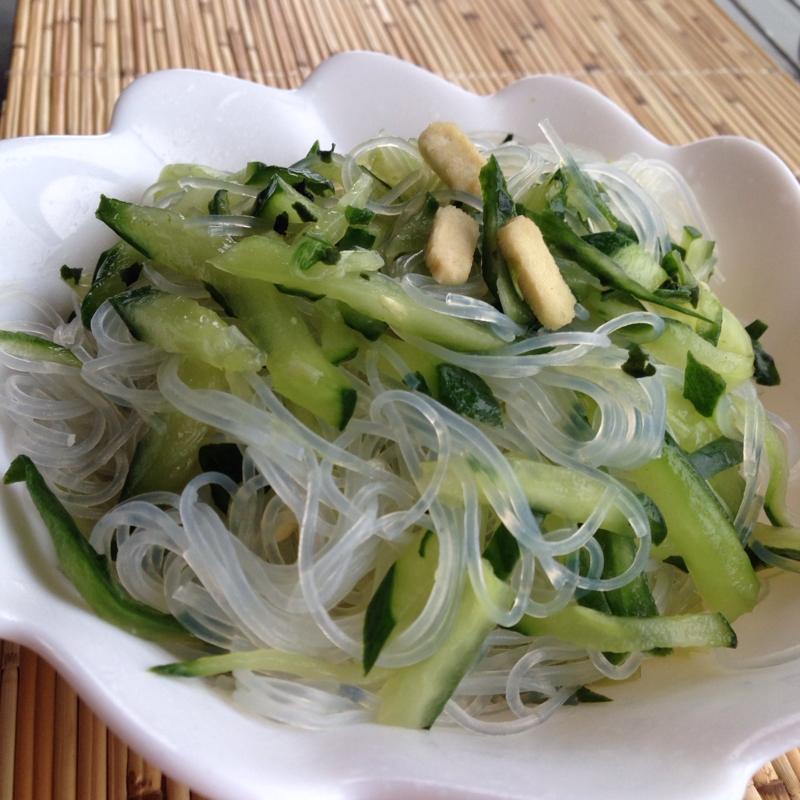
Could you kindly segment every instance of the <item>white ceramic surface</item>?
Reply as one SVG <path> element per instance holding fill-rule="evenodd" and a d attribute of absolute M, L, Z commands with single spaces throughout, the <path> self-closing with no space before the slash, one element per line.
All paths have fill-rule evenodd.
<path fill-rule="evenodd" d="M 800 743 L 800 663 L 759 672 L 721 670 L 713 655 L 646 661 L 640 681 L 607 689 L 614 703 L 565 708 L 541 728 L 512 738 L 482 737 L 451 729 L 418 732 L 363 726 L 328 732 L 295 731 L 236 711 L 200 681 L 171 680 L 146 673 L 147 667 L 172 658 L 160 647 L 134 639 L 94 618 L 56 569 L 48 537 L 21 487 L 3 487 L 0 517 L 0 636 L 28 644 L 49 659 L 120 736 L 168 773 L 216 800 L 363 800 L 513 798 L 604 800 L 739 800 L 750 775 L 762 762 Z M 796 235 L 800 225 L 800 188 L 788 169 L 762 145 L 726 136 L 674 149 L 656 140 L 613 103 L 580 83 L 556 76 L 527 77 L 491 97 L 474 96 L 416 67 L 378 54 L 347 53 L 328 60 L 296 92 L 271 89 L 215 74 L 175 70 L 148 75 L 126 89 L 115 111 L 111 133 L 96 137 L 38 137 L 0 142 L 0 284 L 23 282 L 57 300 L 66 296 L 56 277 L 61 263 L 90 270 L 100 249 L 114 239 L 92 215 L 100 192 L 134 201 L 168 161 L 194 161 L 233 170 L 254 159 L 283 164 L 302 157 L 315 138 L 342 151 L 384 129 L 400 136 L 415 136 L 434 118 L 454 120 L 467 130 L 506 130 L 536 138 L 538 121 L 547 116 L 566 142 L 593 147 L 612 158 L 633 151 L 671 161 L 692 184 L 716 233 L 723 274 L 722 298 L 747 322 L 759 316 L 772 325 L 763 342 L 782 370 L 784 385 L 769 392 L 768 407 L 800 425 L 796 350 L 800 325 Z M 776 580 L 765 602 L 735 626 L 741 642 L 737 658 L 776 650 L 800 640 L 800 578 L 789 576 Z M 7 420 L 0 431 L 0 470 L 10 462 Z"/>

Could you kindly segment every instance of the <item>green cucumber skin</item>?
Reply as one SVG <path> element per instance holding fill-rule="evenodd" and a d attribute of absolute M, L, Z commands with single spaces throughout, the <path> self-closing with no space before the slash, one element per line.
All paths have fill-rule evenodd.
<path fill-rule="evenodd" d="M 457 616 L 453 627 L 440 648 L 433 655 L 415 664 L 395 670 L 378 693 L 383 702 L 375 720 L 380 724 L 416 729 L 429 728 L 440 714 L 463 677 L 474 664 L 479 656 L 481 647 L 486 637 L 496 626 L 493 620 L 486 616 L 468 582 L 463 592 Z"/>
<path fill-rule="evenodd" d="M 86 602 L 99 617 L 136 636 L 149 640 L 194 643 L 199 642 L 182 627 L 174 617 L 163 614 L 135 600 L 127 594 L 111 575 L 110 567 L 105 557 L 98 554 L 81 533 L 70 515 L 49 488 L 29 456 L 18 456 L 11 464 L 4 477 L 5 484 L 23 481 L 51 536 L 61 568 Z"/>
<path fill-rule="evenodd" d="M 147 286 L 130 290 L 111 298 L 110 302 L 135 338 L 167 351 L 203 361 L 214 367 L 233 372 L 257 372 L 264 366 L 265 354 L 234 327 L 227 324 L 215 312 L 184 296 L 169 294 Z"/>
<path fill-rule="evenodd" d="M 481 351 L 501 346 L 501 340 L 488 330 L 473 322 L 444 316 L 426 309 L 412 301 L 397 283 L 382 275 L 374 273 L 359 273 L 334 274 L 316 277 L 293 270 L 285 255 L 281 264 L 281 244 L 263 237 L 253 236 L 242 241 L 213 261 L 215 267 L 232 274 L 278 283 L 291 290 L 300 290 L 325 295 L 341 301 L 362 314 L 449 348 L 460 351 Z"/>
<path fill-rule="evenodd" d="M 81 304 L 81 320 L 85 328 L 90 329 L 92 316 L 104 301 L 127 290 L 130 284 L 138 277 L 138 273 L 141 268 L 141 253 L 125 241 L 121 241 L 101 254 L 93 276 L 92 284 Z"/>
<path fill-rule="evenodd" d="M 70 367 L 81 368 L 82 362 L 70 350 L 41 337 L 26 333 L 0 330 L 0 350 L 16 357 L 40 361 L 45 361 Z"/>
<path fill-rule="evenodd" d="M 578 522 L 584 521 L 600 500 L 606 487 L 598 481 L 582 475 L 567 468 L 542 462 L 536 462 L 520 457 L 510 456 L 508 460 L 518 479 L 529 504 L 534 511 L 545 514 L 554 513 L 566 519 Z M 658 504 L 649 497 L 643 500 L 649 521 L 654 544 L 659 544 L 664 538 L 668 529 Z M 614 505 L 602 522 L 602 527 L 616 533 L 630 537 L 634 536 L 633 530 L 624 514 Z M 440 498 L 445 502 L 459 503 L 462 496 L 460 483 L 453 473 L 448 473 L 440 490 Z M 479 500 L 486 503 L 486 499 L 479 486 Z"/>
<path fill-rule="evenodd" d="M 211 427 L 174 409 L 170 409 L 158 414 L 165 428 L 150 428 L 137 444 L 120 497 L 120 502 L 150 491 L 164 491 L 180 493 L 188 482 L 202 471 L 199 460 L 199 450 L 212 431 Z M 180 369 L 180 377 L 192 389 L 228 390 L 225 373 L 198 361 L 184 361 Z"/>
<path fill-rule="evenodd" d="M 447 407 L 459 414 L 491 426 L 503 427 L 503 412 L 498 400 L 487 383 L 479 376 L 461 367 L 447 363 L 438 365 L 438 399 Z"/>
<path fill-rule="evenodd" d="M 723 614 L 708 612 L 670 617 L 626 617 L 612 616 L 588 607 L 570 605 L 546 618 L 536 618 L 526 615 L 513 629 L 529 636 L 551 635 L 580 646 L 611 653 L 639 652 L 663 648 L 708 647 L 722 647 L 735 648 L 737 643 L 736 636 Z"/>
<path fill-rule="evenodd" d="M 275 380 L 276 390 L 324 419 L 338 429 L 343 429 L 354 410 L 358 395 L 342 373 L 329 363 L 313 340 L 288 299 L 280 294 L 271 283 L 224 274 L 213 268 L 207 261 L 227 247 L 226 240 L 218 244 L 201 231 L 186 229 L 180 216 L 158 209 L 140 207 L 103 197 L 97 216 L 140 251 L 176 270 L 193 275 L 214 286 L 237 316 L 250 337 L 267 353 L 270 370 Z M 126 301 L 117 299 L 117 303 L 124 306 Z"/>
<path fill-rule="evenodd" d="M 781 527 L 790 527 L 792 523 L 787 509 L 786 500 L 787 487 L 789 472 L 786 451 L 781 435 L 772 422 L 768 421 L 765 442 L 765 448 L 770 468 L 770 477 L 768 486 L 765 496 L 764 509 L 767 516 L 772 524 Z"/>
<path fill-rule="evenodd" d="M 739 441 L 722 436 L 688 455 L 689 460 L 701 476 L 707 480 L 717 474 L 731 467 L 737 466 L 743 462 L 743 443 Z"/>
<path fill-rule="evenodd" d="M 480 657 L 484 640 L 497 625 L 484 610 L 466 576 L 457 614 L 453 626 L 439 649 L 429 657 L 407 667 L 392 670 L 389 678 L 378 693 L 382 703 L 377 719 L 378 723 L 409 728 L 428 728 L 434 723 L 462 679 Z M 426 532 L 416 539 L 395 564 L 403 564 L 405 575 L 394 576 L 392 611 L 400 614 L 411 622 L 421 612 L 434 581 L 439 556 L 438 541 L 434 535 Z M 483 553 L 482 570 L 487 589 L 491 597 L 501 605 L 511 603 L 515 592 L 505 581 L 514 570 L 520 555 L 518 542 L 502 524 L 494 533 Z M 414 563 L 422 561 L 422 576 L 421 586 L 415 584 L 414 578 L 421 568 Z"/>
<path fill-rule="evenodd" d="M 433 588 L 439 557 L 438 537 L 431 531 L 424 531 L 416 536 L 396 560 L 380 583 L 367 608 L 363 631 L 364 652 L 363 657 L 364 675 L 368 674 L 377 660 L 382 650 L 392 638 L 395 631 L 400 632 L 412 624 L 422 611 Z"/>
<path fill-rule="evenodd" d="M 606 597 L 611 613 L 617 616 L 634 617 L 649 617 L 658 616 L 658 611 L 645 574 L 641 573 L 623 587 L 605 592 Z M 608 579 L 617 576 L 629 568 L 633 562 L 638 548 L 632 539 L 601 530 L 595 535 L 604 553 L 604 566 L 602 577 Z"/>
<path fill-rule="evenodd" d="M 363 633 L 363 664 L 364 674 L 368 675 L 397 624 L 397 619 L 393 611 L 392 604 L 397 563 L 396 561 L 387 572 L 370 601 L 365 614 Z"/>
<path fill-rule="evenodd" d="M 684 560 L 699 593 L 710 610 L 719 612 L 732 621 L 753 609 L 758 598 L 760 583 L 725 511 L 708 485 L 692 466 L 687 457 L 674 441 L 667 438 L 661 456 L 634 470 L 626 472 L 625 476 L 638 484 L 639 488 L 654 500 L 664 515 L 669 531 L 667 541 Z"/>
<path fill-rule="evenodd" d="M 201 230 L 186 228 L 180 215 L 161 209 L 139 206 L 103 197 L 95 215 L 144 255 L 179 271 L 215 285 L 218 274 L 210 262 L 221 270 L 239 276 L 282 285 L 284 291 L 326 295 L 343 302 L 362 314 L 458 351 L 480 351 L 502 346 L 504 342 L 479 324 L 431 312 L 410 300 L 403 290 L 392 281 L 368 273 L 364 276 L 352 273 L 322 277 L 311 276 L 293 268 L 292 260 L 295 250 L 284 242 L 264 236 L 251 236 L 237 243 L 230 237 L 210 237 Z"/>
<path fill-rule="evenodd" d="M 313 339 L 289 296 L 281 292 L 272 284 L 219 272 L 215 277 L 214 286 L 234 312 L 251 339 L 267 353 L 267 366 L 273 378 L 276 391 L 320 417 L 340 431 L 344 428 L 352 415 L 357 401 L 357 393 L 343 372 L 331 363 Z"/>
<path fill-rule="evenodd" d="M 378 694 L 383 702 L 375 720 L 380 724 L 416 729 L 429 728 L 440 714 L 463 677 L 472 667 L 480 656 L 481 648 L 486 637 L 496 626 L 494 620 L 487 616 L 476 596 L 469 581 L 465 577 L 465 583 L 454 624 L 440 648 L 429 657 L 412 665 L 394 670 Z M 495 576 L 492 566 L 484 559 L 483 571 L 489 593 L 500 602 L 511 602 L 513 590 Z"/>
<path fill-rule="evenodd" d="M 498 234 L 501 227 L 511 221 L 516 215 L 514 204 L 508 192 L 505 180 L 496 158 L 491 157 L 480 173 L 483 204 L 482 267 L 484 278 L 490 289 L 500 302 L 504 312 L 516 322 L 522 324 L 532 324 L 536 317 L 517 291 L 509 268 L 499 249 Z"/>

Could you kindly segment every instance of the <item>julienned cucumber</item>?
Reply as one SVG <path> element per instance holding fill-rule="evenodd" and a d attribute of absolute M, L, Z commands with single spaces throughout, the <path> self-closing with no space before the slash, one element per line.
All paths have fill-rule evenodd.
<path fill-rule="evenodd" d="M 548 246 L 557 254 L 573 260 L 586 270 L 608 286 L 627 292 L 637 298 L 708 321 L 701 315 L 676 303 L 654 294 L 628 275 L 616 261 L 578 236 L 553 211 L 547 210 L 540 214 L 525 209 L 525 214 L 531 218 L 539 227 Z"/>
<path fill-rule="evenodd" d="M 636 281 L 649 291 L 655 291 L 668 279 L 668 275 L 654 259 L 650 257 L 641 246 L 627 237 L 615 231 L 608 231 L 585 235 L 582 239 L 605 254 L 614 259 L 630 278 Z"/>
<path fill-rule="evenodd" d="M 770 469 L 770 475 L 769 482 L 765 497 L 764 510 L 773 525 L 788 527 L 792 524 L 786 504 L 787 485 L 789 477 L 789 468 L 785 445 L 781 435 L 773 423 L 768 420 L 765 441 L 765 447 Z"/>
<path fill-rule="evenodd" d="M 487 329 L 473 322 L 443 315 L 431 311 L 413 301 L 394 280 L 376 272 L 314 274 L 311 270 L 303 272 L 293 268 L 288 245 L 264 237 L 253 236 L 243 240 L 211 262 L 222 271 L 241 276 L 278 283 L 287 288 L 322 294 L 342 301 L 361 313 L 448 348 L 461 351 L 477 351 L 495 348 L 501 345 L 501 340 Z"/>
<path fill-rule="evenodd" d="M 422 612 L 432 589 L 439 558 L 439 545 L 437 535 L 431 531 L 424 531 L 417 535 L 390 568 L 380 583 L 367 608 L 363 632 L 364 651 L 363 656 L 364 673 L 368 675 L 383 648 L 400 632 L 409 626 Z"/>
<path fill-rule="evenodd" d="M 232 372 L 258 372 L 265 364 L 265 355 L 236 328 L 226 323 L 214 312 L 189 298 L 160 291 L 147 287 L 130 290 L 114 297 L 110 301 L 135 338 L 174 353 L 179 353 L 202 361 L 216 368 Z"/>
<path fill-rule="evenodd" d="M 103 198 L 97 215 L 135 248 L 169 267 L 201 279 L 214 288 L 232 309 L 249 335 L 267 355 L 270 371 L 278 391 L 340 429 L 348 422 L 355 405 L 356 393 L 342 373 L 329 363 L 309 334 L 304 322 L 291 304 L 290 298 L 279 293 L 271 283 L 229 275 L 213 268 L 207 261 L 231 242 L 223 237 L 221 243 L 200 229 L 185 228 L 181 216 L 159 209 L 142 207 Z"/>
<path fill-rule="evenodd" d="M 69 349 L 41 337 L 22 332 L 0 330 L 0 350 L 14 357 L 51 363 L 80 368 L 83 363 Z"/>
<path fill-rule="evenodd" d="M 729 389 L 734 388 L 752 376 L 753 372 L 753 359 L 740 354 L 719 349 L 701 337 L 687 325 L 676 320 L 665 319 L 665 329 L 659 337 L 647 342 L 640 342 L 645 349 L 663 363 L 681 369 L 685 368 L 688 354 L 690 350 L 698 362 L 710 368 L 724 379 Z"/>
<path fill-rule="evenodd" d="M 565 519 L 580 522 L 585 521 L 599 502 L 605 490 L 605 486 L 597 480 L 561 466 L 532 461 L 519 456 L 510 456 L 508 460 L 532 509 L 543 514 L 553 513 Z M 653 543 L 658 544 L 665 538 L 668 529 L 657 503 L 648 498 L 640 497 L 649 521 Z M 616 506 L 612 507 L 602 522 L 602 528 L 631 538 L 634 534 L 628 519 Z M 442 502 L 459 503 L 462 499 L 461 484 L 455 472 L 448 472 L 442 484 L 439 495 Z M 476 473 L 480 502 L 488 502 L 481 489 L 481 473 Z M 423 463 L 423 471 L 432 475 L 435 463 Z"/>
<path fill-rule="evenodd" d="M 277 392 L 318 416 L 337 429 L 343 429 L 352 415 L 357 399 L 357 393 L 343 372 L 329 361 L 320 347 L 313 339 L 290 297 L 278 291 L 274 285 L 261 281 L 243 278 L 219 272 L 214 277 L 216 288 L 233 311 L 244 329 L 256 344 L 267 353 L 267 364 Z"/>
<path fill-rule="evenodd" d="M 299 268 L 294 257 L 299 254 L 298 245 L 290 246 L 276 236 L 252 236 L 236 243 L 229 237 L 210 237 L 203 229 L 187 227 L 181 215 L 162 209 L 139 206 L 103 197 L 96 215 L 119 235 L 147 256 L 176 270 L 214 284 L 215 267 L 235 275 L 278 284 L 290 291 L 329 296 L 342 301 L 360 313 L 450 348 L 462 351 L 485 350 L 502 346 L 504 342 L 480 324 L 451 317 L 444 317 L 417 304 L 393 281 L 381 275 L 367 272 L 339 274 L 335 271 L 321 275 Z"/>
<path fill-rule="evenodd" d="M 685 454 L 671 438 L 667 436 L 661 456 L 634 470 L 626 472 L 625 476 L 638 484 L 639 488 L 652 498 L 663 512 L 668 528 L 667 542 L 684 560 L 699 593 L 710 610 L 722 613 L 730 621 L 753 609 L 758 598 L 760 584 L 747 555 L 729 518 L 706 482 L 696 471 Z"/>
<path fill-rule="evenodd" d="M 93 315 L 103 302 L 117 294 L 122 293 L 137 280 L 142 268 L 142 254 L 126 242 L 121 241 L 101 254 L 93 276 L 92 284 L 81 304 L 81 319 L 84 327 L 90 328 Z"/>
<path fill-rule="evenodd" d="M 190 479 L 202 471 L 197 454 L 212 430 L 208 425 L 185 415 L 172 407 L 158 414 L 163 426 L 151 427 L 137 445 L 121 492 L 120 501 L 150 491 L 181 492 Z M 206 389 L 227 391 L 228 387 L 224 372 L 197 360 L 185 360 L 180 367 L 180 378 L 191 388 L 197 390 Z"/>
<path fill-rule="evenodd" d="M 444 642 L 434 654 L 412 665 L 394 670 L 378 693 L 382 702 L 376 721 L 383 724 L 416 729 L 430 727 L 439 715 L 461 680 L 478 659 L 486 636 L 497 626 L 481 605 L 469 580 L 465 579 L 456 619 Z M 499 605 L 511 605 L 515 592 L 505 581 L 519 558 L 519 549 L 514 538 L 502 525 L 495 533 L 486 548 L 482 562 L 483 574 L 490 597 Z M 419 593 L 407 581 L 396 590 L 405 593 L 410 588 L 412 598 L 408 606 L 419 606 Z"/>
<path fill-rule="evenodd" d="M 19 456 L 10 464 L 3 483 L 8 484 L 24 481 L 34 503 L 50 533 L 61 568 L 83 598 L 99 617 L 141 638 L 185 643 L 198 641 L 181 626 L 174 617 L 162 613 L 133 599 L 114 578 L 106 558 L 97 553 L 81 533 L 72 518 L 47 485 L 37 468 L 28 456 Z"/>
<path fill-rule="evenodd" d="M 540 636 L 551 635 L 586 648 L 614 653 L 637 652 L 663 648 L 705 647 L 736 647 L 736 635 L 722 614 L 707 612 L 670 617 L 628 617 L 612 616 L 593 609 L 576 605 L 571 605 L 546 618 L 536 618 L 526 615 L 513 629 L 529 636 Z"/>

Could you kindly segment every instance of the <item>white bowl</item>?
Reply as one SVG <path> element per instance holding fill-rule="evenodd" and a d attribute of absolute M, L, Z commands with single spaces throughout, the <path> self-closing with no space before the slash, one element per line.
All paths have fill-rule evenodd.
<path fill-rule="evenodd" d="M 763 762 L 800 743 L 800 662 L 758 672 L 723 669 L 713 654 L 647 660 L 640 680 L 607 689 L 613 703 L 564 708 L 538 730 L 508 738 L 483 737 L 451 729 L 417 732 L 364 725 L 322 733 L 292 729 L 242 714 L 201 681 L 168 679 L 148 673 L 146 668 L 172 658 L 162 648 L 129 636 L 95 618 L 59 573 L 46 531 L 21 487 L 4 487 L 0 519 L 0 636 L 31 646 L 53 663 L 115 732 L 168 774 L 217 800 L 289 799 L 396 800 L 403 798 L 566 798 L 675 800 L 741 799 L 748 778 Z M 100 192 L 135 201 L 165 163 L 191 160 L 234 171 L 251 159 L 287 164 L 303 156 L 314 139 L 343 151 L 384 129 L 399 136 L 416 136 L 433 118 L 457 121 L 465 130 L 507 130 L 536 139 L 538 121 L 548 117 L 564 140 L 616 157 L 632 151 L 672 162 L 693 186 L 716 235 L 723 275 L 722 299 L 747 322 L 759 316 L 772 325 L 763 342 L 782 370 L 783 386 L 768 390 L 767 406 L 800 427 L 800 374 L 795 359 L 800 324 L 796 237 L 800 226 L 800 188 L 787 167 L 763 146 L 737 137 L 721 137 L 674 148 L 657 140 L 614 104 L 587 86 L 559 76 L 531 76 L 490 97 L 475 96 L 407 63 L 372 53 L 347 53 L 329 59 L 296 92 L 273 89 L 216 74 L 170 70 L 141 78 L 122 93 L 109 134 L 93 137 L 38 137 L 0 142 L 0 284 L 21 281 L 59 302 L 67 296 L 56 275 L 62 263 L 91 270 L 98 252 L 114 238 L 93 216 Z M 736 623 L 741 657 L 772 652 L 799 641 L 800 579 L 791 574 L 774 580 L 771 594 L 755 612 Z M 11 461 L 7 420 L 2 427 L 0 469 Z"/>

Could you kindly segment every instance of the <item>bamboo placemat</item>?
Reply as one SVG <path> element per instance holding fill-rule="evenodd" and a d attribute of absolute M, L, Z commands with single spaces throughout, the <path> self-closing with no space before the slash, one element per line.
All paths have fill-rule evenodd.
<path fill-rule="evenodd" d="M 382 51 L 421 65 L 470 90 L 488 94 L 529 73 L 548 72 L 571 76 L 603 91 L 659 138 L 674 145 L 717 134 L 738 134 L 754 138 L 774 150 L 800 176 L 800 88 L 709 0 L 336 0 L 19 0 L 7 99 L 0 124 L 2 137 L 52 133 L 94 134 L 106 131 L 116 97 L 136 76 L 161 68 L 188 67 L 217 71 L 284 88 L 298 87 L 316 65 L 333 53 L 356 49 Z M 200 797 L 167 778 L 113 735 L 45 661 L 26 648 L 0 641 L 0 800 L 187 800 Z M 748 788 L 746 799 L 800 800 L 800 751 L 793 750 L 761 768 Z"/>

